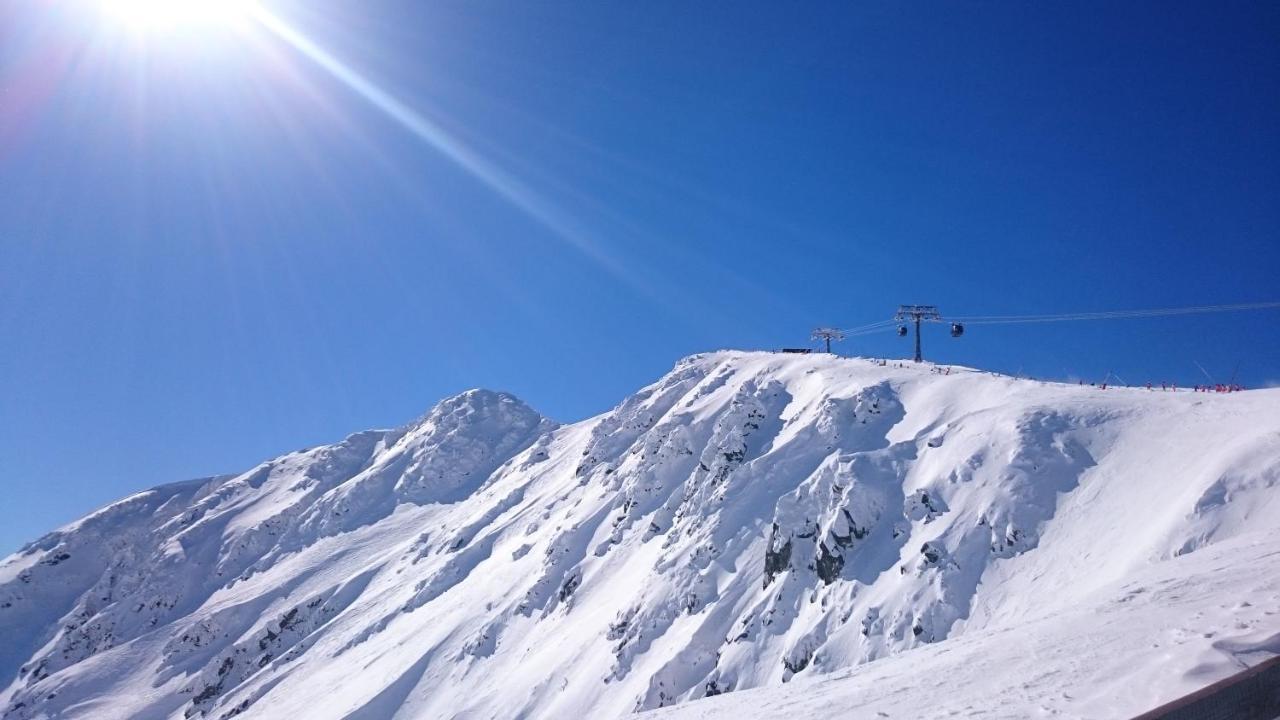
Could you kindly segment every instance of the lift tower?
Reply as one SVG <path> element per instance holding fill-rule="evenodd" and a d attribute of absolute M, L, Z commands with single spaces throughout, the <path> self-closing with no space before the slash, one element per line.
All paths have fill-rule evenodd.
<path fill-rule="evenodd" d="M 832 340 L 840 341 L 844 339 L 844 333 L 837 329 L 825 327 L 821 327 L 814 330 L 812 334 L 812 340 L 825 340 L 825 352 L 831 354 L 831 344 Z"/>
<path fill-rule="evenodd" d="M 924 305 L 901 305 L 895 315 L 894 320 L 901 322 L 910 320 L 914 322 L 915 330 L 915 350 L 914 361 L 918 363 L 922 361 L 921 342 L 921 330 L 920 325 L 923 320 L 932 321 L 941 321 L 942 317 L 936 306 Z"/>

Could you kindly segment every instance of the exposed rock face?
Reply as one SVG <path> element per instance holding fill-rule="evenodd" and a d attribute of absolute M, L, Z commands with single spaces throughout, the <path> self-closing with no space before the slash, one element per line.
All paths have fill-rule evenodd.
<path fill-rule="evenodd" d="M 720 353 L 691 357 L 607 414 L 561 428 L 507 394 L 476 390 L 445 400 L 419 421 L 397 430 L 358 433 L 337 444 L 281 456 L 241 475 L 204 479 L 139 493 L 41 539 L 0 564 L 0 703 L 5 718 L 118 716 L 377 718 L 402 710 L 409 716 L 606 717 L 828 672 L 942 640 L 1061 602 L 1127 569 L 1250 532 L 1278 513 L 1242 511 L 1240 500 L 1280 511 L 1270 431 L 1280 423 L 1274 393 L 1213 397 L 1167 396 L 1033 383 L 962 370 L 946 375 L 824 356 Z M 1214 449 L 1191 466 L 1163 450 L 1178 445 Z M 1145 518 L 1141 534 L 1125 527 L 1134 512 Z"/>

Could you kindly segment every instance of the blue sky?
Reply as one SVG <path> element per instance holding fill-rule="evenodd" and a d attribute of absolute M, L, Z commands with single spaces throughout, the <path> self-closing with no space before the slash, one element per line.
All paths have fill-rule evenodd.
<path fill-rule="evenodd" d="M 2 0 L 0 21 L 0 551 L 115 498 L 161 482 L 243 469 L 278 453 L 413 419 L 442 397 L 473 386 L 507 389 L 556 419 L 576 420 L 604 410 L 693 351 L 805 344 L 814 324 L 857 325 L 887 318 L 899 303 L 934 303 L 949 315 L 1058 313 L 1277 300 L 1280 289 L 1280 7 L 1273 3 L 694 3 L 327 0 L 267 3 L 273 16 L 332 60 L 329 69 L 262 25 L 124 28 L 89 1 Z M 1280 312 L 1100 322 L 977 327 L 958 341 L 931 327 L 925 352 L 937 360 L 1042 376 L 1195 382 L 1207 371 L 1256 386 L 1280 380 Z M 844 342 L 848 354 L 907 356 L 908 344 L 889 333 Z"/>

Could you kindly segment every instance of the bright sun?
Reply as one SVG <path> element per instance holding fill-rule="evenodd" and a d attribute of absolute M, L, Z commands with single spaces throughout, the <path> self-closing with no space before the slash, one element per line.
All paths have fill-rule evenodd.
<path fill-rule="evenodd" d="M 253 0 L 99 0 L 100 4 L 110 17 L 136 30 L 171 30 L 181 27 L 234 24 L 247 18 L 254 4 Z"/>

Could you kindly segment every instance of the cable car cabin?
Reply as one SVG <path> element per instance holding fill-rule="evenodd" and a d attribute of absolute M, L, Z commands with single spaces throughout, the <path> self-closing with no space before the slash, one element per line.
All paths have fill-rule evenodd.
<path fill-rule="evenodd" d="M 961 337 L 964 333 L 964 325 L 961 323 L 952 323 L 950 333 L 952 337 Z"/>
<path fill-rule="evenodd" d="M 903 337 L 908 334 L 908 328 L 904 325 L 899 325 L 896 331 L 898 336 Z"/>
<path fill-rule="evenodd" d="M 813 351 L 809 348 L 782 348 L 780 352 L 787 354 L 809 354 Z"/>

